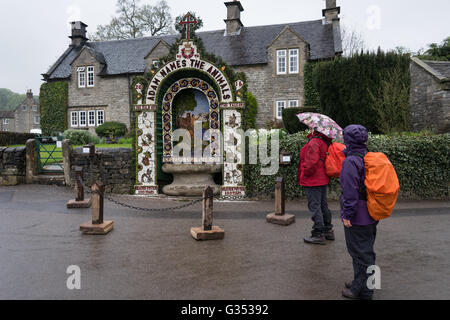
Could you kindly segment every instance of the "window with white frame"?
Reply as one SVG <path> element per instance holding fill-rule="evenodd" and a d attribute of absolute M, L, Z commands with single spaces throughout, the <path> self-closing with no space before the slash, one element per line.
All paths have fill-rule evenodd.
<path fill-rule="evenodd" d="M 6 125 L 10 124 L 9 123 L 9 119 L 8 118 L 4 118 L 3 120 L 3 124 Z"/>
<path fill-rule="evenodd" d="M 299 50 L 297 49 L 290 49 L 289 52 L 289 62 L 290 60 L 289 69 L 289 73 L 294 74 L 299 73 Z"/>
<path fill-rule="evenodd" d="M 8 132 L 8 129 L 4 128 L 1 130 L 4 132 Z"/>
<path fill-rule="evenodd" d="M 103 110 L 97 110 L 97 126 L 98 126 L 102 125 L 105 121 L 105 117 L 104 112 Z"/>
<path fill-rule="evenodd" d="M 286 50 L 277 50 L 277 74 L 286 74 Z"/>
<path fill-rule="evenodd" d="M 32 110 L 36 112 L 37 112 L 37 106 L 32 106 Z"/>
<path fill-rule="evenodd" d="M 34 116 L 34 124 L 39 124 L 40 122 L 40 117 L 38 116 Z"/>
<path fill-rule="evenodd" d="M 74 111 L 70 113 L 71 123 L 71 127 L 78 127 L 78 112 Z"/>
<path fill-rule="evenodd" d="M 277 120 L 281 120 L 282 118 L 282 114 L 283 110 L 286 106 L 286 101 L 277 101 L 276 104 L 276 118 Z"/>
<path fill-rule="evenodd" d="M 27 111 L 27 107 L 25 104 L 23 107 L 22 105 L 22 110 L 25 111 Z"/>
<path fill-rule="evenodd" d="M 79 114 L 79 126 L 81 127 L 85 127 L 87 123 L 86 115 L 86 111 L 80 111 Z"/>
<path fill-rule="evenodd" d="M 95 82 L 94 81 L 94 67 L 92 66 L 88 66 L 87 69 L 87 87 L 94 87 Z"/>
<path fill-rule="evenodd" d="M 95 112 L 94 110 L 90 110 L 89 112 L 88 110 L 88 126 L 90 127 L 94 127 L 96 123 L 95 120 Z"/>
<path fill-rule="evenodd" d="M 289 102 L 289 106 L 290 108 L 294 108 L 299 106 L 299 100 L 290 100 Z"/>
<path fill-rule="evenodd" d="M 86 86 L 86 80 L 85 67 L 79 67 L 78 69 L 77 67 L 78 77 L 78 87 L 81 88 L 85 88 Z"/>

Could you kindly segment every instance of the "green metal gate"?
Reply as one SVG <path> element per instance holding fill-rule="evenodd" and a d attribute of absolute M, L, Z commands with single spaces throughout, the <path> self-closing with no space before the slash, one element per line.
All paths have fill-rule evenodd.
<path fill-rule="evenodd" d="M 36 140 L 36 150 L 37 156 L 38 170 L 39 174 L 60 174 L 64 173 L 62 152 L 61 137 L 37 137 Z"/>

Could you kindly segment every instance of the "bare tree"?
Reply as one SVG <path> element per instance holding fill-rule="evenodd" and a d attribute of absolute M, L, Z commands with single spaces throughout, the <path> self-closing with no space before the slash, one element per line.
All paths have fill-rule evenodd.
<path fill-rule="evenodd" d="M 116 12 L 118 16 L 112 18 L 110 23 L 105 25 L 99 25 L 96 32 L 88 37 L 94 41 L 117 40 L 136 38 L 147 36 L 162 35 L 171 33 L 171 27 L 173 20 L 170 12 L 170 8 L 165 0 L 159 1 L 155 6 L 147 5 L 139 6 L 141 0 L 118 0 L 116 4 L 117 8 Z"/>
<path fill-rule="evenodd" d="M 346 27 L 348 26 L 342 26 L 341 31 L 342 42 L 343 52 L 343 56 L 350 57 L 364 50 L 365 46 L 364 36 L 363 36 L 362 32 L 355 30 L 357 29 Z"/>

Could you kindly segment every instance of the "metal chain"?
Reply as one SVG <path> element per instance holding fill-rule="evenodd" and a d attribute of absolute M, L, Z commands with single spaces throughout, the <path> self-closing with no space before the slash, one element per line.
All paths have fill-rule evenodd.
<path fill-rule="evenodd" d="M 189 207 L 203 201 L 203 198 L 194 200 L 188 203 L 182 205 L 166 208 L 144 208 L 131 205 L 119 201 L 105 194 L 104 197 L 111 202 L 123 207 L 134 210 L 138 211 L 147 212 L 159 212 L 174 211 Z M 256 197 L 262 195 L 266 195 L 272 193 L 274 190 L 274 186 L 257 193 L 251 193 L 244 196 L 225 196 L 219 195 L 214 197 L 214 199 L 219 200 L 237 201 L 250 198 Z M 84 189 L 87 193 L 92 194 L 91 188 L 88 188 L 84 183 L 80 176 L 78 180 L 80 182 Z"/>

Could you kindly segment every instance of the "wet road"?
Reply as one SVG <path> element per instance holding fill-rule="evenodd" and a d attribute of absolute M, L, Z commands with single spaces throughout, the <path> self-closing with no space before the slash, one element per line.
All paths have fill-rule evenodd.
<path fill-rule="evenodd" d="M 109 202 L 105 202 L 105 219 L 115 220 L 115 230 L 107 236 L 83 236 L 78 229 L 80 224 L 90 220 L 91 209 L 69 210 L 65 208 L 66 202 L 74 197 L 74 191 L 65 188 L 31 185 L 0 188 L 0 299 L 225 299 L 235 300 L 284 299 L 288 300 L 309 299 L 341 299 L 340 294 L 344 281 L 352 279 L 351 261 L 346 251 L 342 225 L 338 222 L 337 203 L 329 204 L 334 212 L 337 240 L 325 246 L 311 246 L 303 243 L 302 238 L 308 234 L 312 225 L 304 202 L 287 202 L 287 212 L 296 214 L 297 222 L 287 228 L 266 223 L 265 216 L 273 210 L 273 202 L 215 203 L 215 224 L 225 229 L 225 239 L 221 241 L 197 242 L 190 237 L 190 228 L 201 225 L 201 204 L 175 212 L 152 214 L 144 214 L 121 208 Z M 375 299 L 450 299 L 450 202 L 421 201 L 399 203 L 393 217 L 380 223 L 376 242 L 377 264 L 381 269 L 381 289 L 375 293 Z M 81 268 L 81 290 L 68 290 L 66 268 L 75 264 Z M 127 197 L 119 198 L 133 205 L 169 207 L 181 203 L 168 200 L 146 200 Z"/>

